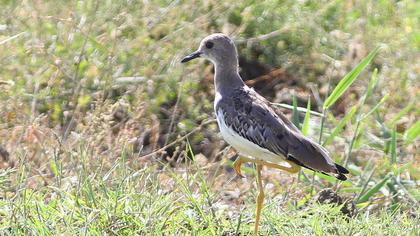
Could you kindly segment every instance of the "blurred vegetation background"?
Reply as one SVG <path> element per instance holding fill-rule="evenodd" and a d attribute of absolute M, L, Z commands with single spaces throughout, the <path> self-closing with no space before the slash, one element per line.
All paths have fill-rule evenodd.
<path fill-rule="evenodd" d="M 419 139 L 420 7 L 419 1 L 340 1 L 230 1 L 23 1 L 1 0 L 0 45 L 0 218 L 2 234 L 57 234 L 69 232 L 76 234 L 164 234 L 192 232 L 206 234 L 230 235 L 250 233 L 254 195 L 252 167 L 246 169 L 247 179 L 236 178 L 230 166 L 236 155 L 219 136 L 213 113 L 213 66 L 203 60 L 183 66 L 178 62 L 186 54 L 196 49 L 201 39 L 213 32 L 224 32 L 234 39 L 239 50 L 241 74 L 248 84 L 272 102 L 292 105 L 294 97 L 296 106 L 305 107 L 310 98 L 312 111 L 322 113 L 323 101 L 343 77 L 377 46 L 382 48 L 371 64 L 331 109 L 325 112 L 325 126 L 321 132 L 321 117 L 312 115 L 307 135 L 325 144 L 339 164 L 345 162 L 351 171 L 350 180 L 340 185 L 328 178 L 305 171 L 296 176 L 268 170 L 264 176 L 269 204 L 264 211 L 262 233 L 271 234 L 383 234 L 419 233 Z M 342 216 L 343 206 L 331 207 L 310 200 L 323 198 L 314 194 L 324 188 L 334 188 L 343 199 L 349 199 L 351 221 Z M 297 121 L 303 122 L 304 113 L 292 115 L 292 109 L 283 110 Z M 368 95 L 367 88 L 371 83 L 376 86 Z"/>

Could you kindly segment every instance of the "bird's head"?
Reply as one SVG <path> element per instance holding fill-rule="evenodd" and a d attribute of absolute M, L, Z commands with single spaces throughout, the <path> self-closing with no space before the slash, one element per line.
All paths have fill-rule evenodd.
<path fill-rule="evenodd" d="M 216 65 L 227 65 L 232 64 L 237 67 L 237 51 L 234 43 L 229 37 L 225 35 L 220 33 L 216 33 L 208 36 L 203 39 L 200 44 L 198 50 L 183 58 L 181 62 L 184 63 L 199 57 L 205 58 L 209 60 Z"/>

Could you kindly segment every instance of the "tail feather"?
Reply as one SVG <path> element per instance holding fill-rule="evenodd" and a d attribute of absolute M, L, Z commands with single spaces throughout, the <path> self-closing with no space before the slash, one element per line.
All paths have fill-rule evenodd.
<path fill-rule="evenodd" d="M 347 180 L 347 177 L 343 174 L 348 174 L 349 172 L 346 168 L 336 163 L 335 162 L 335 166 L 337 170 L 337 172 L 334 176 L 338 179 L 343 181 Z"/>
<path fill-rule="evenodd" d="M 337 173 L 334 174 L 332 173 L 329 174 L 323 171 L 316 170 L 304 164 L 289 154 L 287 157 L 287 160 L 292 162 L 298 165 L 311 170 L 330 176 L 330 174 L 332 174 L 338 179 L 343 181 L 347 180 L 347 177 L 343 174 L 348 174 L 349 172 L 346 168 L 340 165 L 335 163 L 335 165 Z"/>
<path fill-rule="evenodd" d="M 336 174 L 335 173 L 335 177 L 340 180 L 344 181 L 348 179 L 347 178 L 344 174 L 340 173 Z"/>
<path fill-rule="evenodd" d="M 338 171 L 343 174 L 348 174 L 349 172 L 346 168 L 336 163 L 335 164 L 335 165 Z"/>

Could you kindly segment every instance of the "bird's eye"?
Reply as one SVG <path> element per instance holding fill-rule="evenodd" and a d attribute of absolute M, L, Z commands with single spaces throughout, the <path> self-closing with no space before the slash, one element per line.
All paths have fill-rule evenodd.
<path fill-rule="evenodd" d="M 214 45 L 214 43 L 210 41 L 209 41 L 205 43 L 206 48 L 211 49 Z"/>

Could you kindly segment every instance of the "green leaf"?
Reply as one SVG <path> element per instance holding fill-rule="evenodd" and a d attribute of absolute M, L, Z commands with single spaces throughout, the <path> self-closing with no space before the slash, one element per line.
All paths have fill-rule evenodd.
<path fill-rule="evenodd" d="M 326 100 L 324 103 L 323 109 L 327 109 L 333 105 L 343 94 L 358 77 L 363 70 L 367 67 L 374 58 L 378 52 L 380 48 L 378 47 L 371 52 L 351 71 L 340 81 L 331 94 Z"/>
<path fill-rule="evenodd" d="M 270 103 L 275 106 L 280 107 L 291 110 L 295 109 L 294 108 L 293 106 L 288 104 L 282 103 Z M 321 113 L 314 111 L 309 111 L 311 115 L 318 116 L 318 117 L 322 117 L 325 116 Z M 296 107 L 298 111 L 303 113 L 304 111 L 306 114 L 307 110 L 306 108 L 297 106 L 298 107 Z"/>
<path fill-rule="evenodd" d="M 387 176 L 380 181 L 380 182 L 375 185 L 368 191 L 362 196 L 361 196 L 357 202 L 358 203 L 362 203 L 367 201 L 375 194 L 380 191 L 381 188 L 388 182 L 391 177 L 391 175 L 387 175 Z"/>
<path fill-rule="evenodd" d="M 378 80 L 378 70 L 379 69 L 375 68 L 371 76 L 371 78 L 369 82 L 367 91 L 365 95 L 365 100 L 372 95 L 373 91 L 373 90 L 377 84 Z"/>
<path fill-rule="evenodd" d="M 333 131 L 326 140 L 323 145 L 325 146 L 326 145 L 331 144 L 334 139 L 343 129 L 345 125 L 346 125 L 356 112 L 358 107 L 357 105 L 356 105 L 351 108 L 351 109 L 338 124 L 334 129 Z"/>
<path fill-rule="evenodd" d="M 396 163 L 397 159 L 397 154 L 396 149 L 397 145 L 396 134 L 396 127 L 394 127 L 392 132 L 391 135 L 391 142 L 390 146 L 391 156 L 391 163 Z"/>
<path fill-rule="evenodd" d="M 297 108 L 297 100 L 294 94 L 293 96 L 293 106 L 292 119 L 292 123 L 298 128 L 300 128 L 299 119 L 299 114 Z"/>
<path fill-rule="evenodd" d="M 310 116 L 311 106 L 311 102 L 310 97 L 307 104 L 307 106 L 306 111 L 304 119 L 302 126 L 302 132 L 306 137 L 308 134 L 309 130 Z"/>
<path fill-rule="evenodd" d="M 420 134 L 420 120 L 417 121 L 417 122 L 408 129 L 406 131 L 404 135 L 406 145 L 411 143 L 415 140 L 417 139 Z"/>
<path fill-rule="evenodd" d="M 54 176 L 59 176 L 59 172 L 55 161 L 50 161 L 50 166 L 52 173 L 53 171 Z"/>
<path fill-rule="evenodd" d="M 374 112 L 389 98 L 389 94 L 386 94 L 370 111 L 365 114 L 362 115 L 360 119 L 360 121 L 362 121 L 369 116 Z"/>
<path fill-rule="evenodd" d="M 365 179 L 364 181 L 364 175 L 360 175 L 361 180 L 365 182 L 362 187 L 362 188 L 359 193 L 357 199 L 356 197 L 356 202 L 358 202 L 362 195 L 365 191 L 367 187 L 369 182 L 370 182 L 373 175 L 375 171 L 375 169 L 374 167 L 368 176 L 366 181 Z M 364 169 L 367 170 L 367 168 Z"/>

